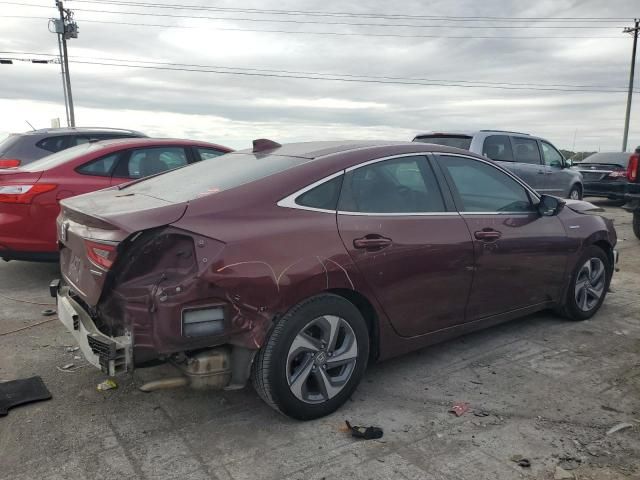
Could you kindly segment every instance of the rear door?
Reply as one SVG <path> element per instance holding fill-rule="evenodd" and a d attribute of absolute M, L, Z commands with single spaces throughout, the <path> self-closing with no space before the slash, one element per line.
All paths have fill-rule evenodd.
<path fill-rule="evenodd" d="M 189 153 L 183 146 L 168 145 L 166 146 L 159 146 L 138 148 L 127 151 L 127 155 L 119 162 L 113 173 L 112 184 L 115 185 L 135 179 L 142 178 L 185 166 L 189 163 Z"/>
<path fill-rule="evenodd" d="M 337 218 L 339 233 L 350 256 L 382 306 L 397 332 L 403 336 L 414 336 L 463 323 L 465 306 L 471 283 L 473 260 L 473 247 L 467 226 L 459 214 L 455 212 L 450 197 L 443 197 L 432 167 L 426 157 L 413 155 L 380 160 L 349 169 L 345 176 L 339 201 Z"/>
<path fill-rule="evenodd" d="M 508 169 L 526 183 L 537 191 L 544 193 L 552 193 L 547 191 L 546 171 L 542 161 L 537 141 L 529 137 L 514 136 L 510 136 L 513 150 L 515 163 Z"/>
<path fill-rule="evenodd" d="M 449 183 L 456 203 L 473 237 L 475 257 L 475 272 L 466 314 L 469 321 L 541 304 L 557 299 L 561 291 L 570 245 L 563 226 L 558 217 L 544 217 L 539 215 L 526 189 L 509 175 L 487 162 L 468 157 L 439 154 L 437 160 Z"/>

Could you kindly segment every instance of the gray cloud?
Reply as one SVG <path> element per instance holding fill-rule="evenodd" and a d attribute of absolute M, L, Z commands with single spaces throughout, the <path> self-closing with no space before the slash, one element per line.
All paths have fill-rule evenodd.
<path fill-rule="evenodd" d="M 203 127 L 209 117 L 226 132 L 223 136 L 236 147 L 246 146 L 256 133 L 267 131 L 281 140 L 388 135 L 407 140 L 415 132 L 432 129 L 500 128 L 524 131 L 546 136 L 560 147 L 570 147 L 576 134 L 576 149 L 619 149 L 626 97 L 625 93 L 569 93 L 545 91 L 367 84 L 238 76 L 74 64 L 70 65 L 77 109 L 85 109 L 95 118 L 116 121 L 133 128 L 146 127 L 150 133 L 169 136 L 191 135 L 225 143 Z M 81 38 L 70 42 L 70 54 L 75 57 L 97 57 L 361 75 L 494 82 L 626 86 L 631 41 L 616 39 L 551 39 L 409 38 L 282 34 L 221 31 L 217 27 L 377 33 L 462 35 L 617 36 L 625 22 L 605 30 L 470 29 L 460 25 L 445 29 L 386 28 L 309 25 L 256 24 L 126 16 L 77 12 Z M 543 0 L 533 4 L 527 1 L 447 1 L 425 2 L 408 0 L 389 3 L 378 0 L 365 2 L 307 1 L 303 6 L 293 0 L 253 2 L 242 7 L 329 11 L 387 12 L 396 14 L 565 17 L 632 16 L 636 0 L 591 1 Z M 53 104 L 63 113 L 59 66 L 18 65 L 2 67 L 0 99 L 30 102 L 40 124 L 48 122 Z M 7 19 L 0 35 L 0 50 L 57 53 L 55 36 L 46 31 L 46 21 Z M 207 25 L 207 29 L 151 28 L 89 23 L 89 19 L 188 25 Z M 2 115 L 0 132 L 24 129 L 23 118 L 18 115 Z M 632 118 L 631 143 L 640 143 L 640 109 L 637 97 Z M 54 15 L 55 11 L 9 7 L 13 15 Z M 77 1 L 68 4 L 73 8 L 117 8 Z M 132 116 L 120 112 L 139 111 L 142 125 L 130 125 Z M 169 115 L 180 115 L 181 125 L 166 121 Z M 216 4 L 237 7 L 237 3 L 228 1 Z"/>

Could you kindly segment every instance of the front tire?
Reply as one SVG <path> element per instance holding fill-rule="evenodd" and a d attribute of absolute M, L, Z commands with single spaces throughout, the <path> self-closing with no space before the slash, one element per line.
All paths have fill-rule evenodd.
<path fill-rule="evenodd" d="M 297 305 L 277 321 L 266 342 L 256 356 L 252 370 L 252 381 L 255 389 L 262 399 L 273 408 L 290 417 L 301 420 L 308 420 L 324 416 L 336 410 L 353 394 L 365 371 L 369 354 L 369 335 L 365 321 L 358 309 L 346 299 L 333 294 L 322 294 L 310 298 Z"/>
<path fill-rule="evenodd" d="M 588 247 L 580 258 L 572 275 L 564 302 L 560 309 L 560 313 L 568 319 L 577 321 L 589 319 L 599 310 L 606 296 L 612 274 L 612 264 L 605 250 L 593 245 Z"/>
<path fill-rule="evenodd" d="M 576 184 L 570 189 L 567 199 L 577 200 L 582 200 L 583 196 L 582 190 L 581 186 Z"/>

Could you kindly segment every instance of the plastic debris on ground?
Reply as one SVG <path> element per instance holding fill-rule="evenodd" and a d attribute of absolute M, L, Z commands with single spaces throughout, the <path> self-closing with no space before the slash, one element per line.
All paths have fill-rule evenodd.
<path fill-rule="evenodd" d="M 623 422 L 613 427 L 606 432 L 606 435 L 610 435 L 619 431 L 629 428 L 633 428 L 634 424 L 627 422 Z"/>
<path fill-rule="evenodd" d="M 530 468 L 531 464 L 530 460 L 526 458 L 521 455 L 515 455 L 511 456 L 510 460 L 518 465 L 523 468 Z"/>
<path fill-rule="evenodd" d="M 111 379 L 107 379 L 99 384 L 96 387 L 98 391 L 104 391 L 114 389 L 116 389 L 118 386 L 115 380 Z"/>
<path fill-rule="evenodd" d="M 449 412 L 453 413 L 458 417 L 459 417 L 465 414 L 469 409 L 469 404 L 465 402 L 457 402 L 450 408 Z"/>
<path fill-rule="evenodd" d="M 562 468 L 563 467 L 556 466 L 556 468 L 554 474 L 554 480 L 574 480 L 575 476 L 570 472 Z"/>
<path fill-rule="evenodd" d="M 349 421 L 345 421 L 346 429 L 351 432 L 352 437 L 365 439 L 366 440 L 377 439 L 382 438 L 383 434 L 383 430 L 381 428 L 373 426 L 366 427 L 358 426 L 352 426 Z"/>

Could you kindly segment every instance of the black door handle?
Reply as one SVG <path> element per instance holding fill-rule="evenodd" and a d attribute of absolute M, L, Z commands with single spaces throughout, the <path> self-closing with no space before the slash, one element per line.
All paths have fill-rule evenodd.
<path fill-rule="evenodd" d="M 475 238 L 482 241 L 493 241 L 498 240 L 501 236 L 501 232 L 491 229 L 482 229 L 484 230 L 474 232 Z"/>
<path fill-rule="evenodd" d="M 354 247 L 358 249 L 378 249 L 386 247 L 392 245 L 392 239 L 384 237 L 379 235 L 374 234 L 370 234 L 363 237 L 354 239 L 353 242 Z"/>

